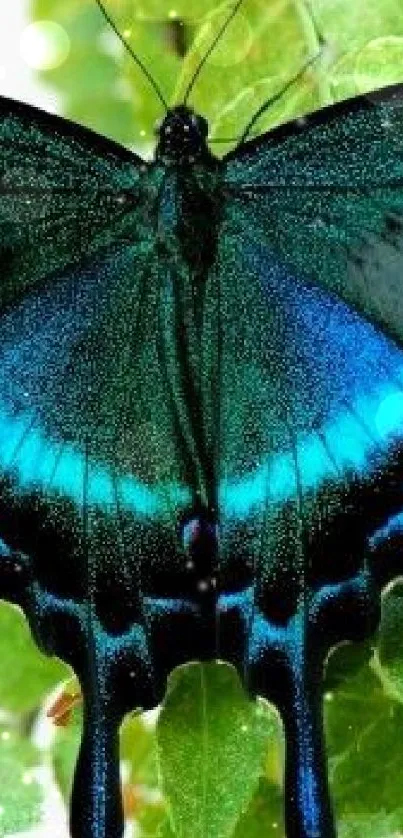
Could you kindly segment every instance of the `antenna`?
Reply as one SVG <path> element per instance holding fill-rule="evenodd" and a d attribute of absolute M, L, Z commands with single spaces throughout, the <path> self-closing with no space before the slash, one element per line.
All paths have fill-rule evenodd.
<path fill-rule="evenodd" d="M 308 60 L 306 62 L 298 73 L 289 80 L 279 92 L 268 99 L 263 103 L 255 113 L 243 132 L 238 142 L 237 148 L 239 148 L 246 140 L 249 137 L 251 130 L 261 116 L 274 104 L 296 83 L 302 78 L 305 73 L 318 59 L 322 54 L 322 49 L 319 52 Z"/>
<path fill-rule="evenodd" d="M 186 90 L 183 103 L 185 106 L 187 103 L 190 95 L 201 72 L 208 59 L 214 50 L 222 36 L 236 15 L 244 0 L 238 0 L 221 27 L 218 33 L 197 67 L 193 76 Z"/>
<path fill-rule="evenodd" d="M 294 84 L 300 80 L 306 71 L 311 66 L 320 58 L 323 53 L 326 41 L 320 29 L 315 16 L 313 14 L 310 0 L 302 0 L 302 3 L 311 21 L 317 42 L 319 48 L 314 56 L 307 60 L 300 71 L 293 77 L 289 81 L 277 94 L 265 101 L 261 107 L 257 110 L 247 125 L 238 143 L 237 148 L 248 138 L 253 127 L 262 115 L 290 89 Z"/>
<path fill-rule="evenodd" d="M 158 98 L 167 112 L 168 108 L 168 104 L 160 88 L 142 61 L 132 49 L 120 32 L 116 24 L 106 9 L 102 1 L 103 0 L 95 0 L 96 3 L 108 24 L 112 29 L 118 38 L 151 85 Z"/>

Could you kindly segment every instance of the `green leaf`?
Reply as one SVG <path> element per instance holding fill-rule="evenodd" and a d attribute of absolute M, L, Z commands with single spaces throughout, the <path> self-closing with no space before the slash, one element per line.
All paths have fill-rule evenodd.
<path fill-rule="evenodd" d="M 334 692 L 325 694 L 324 714 L 326 739 L 330 764 L 330 773 L 331 779 L 333 774 L 333 766 L 338 766 L 340 760 L 350 756 L 350 751 L 355 752 L 357 743 L 366 731 L 370 730 L 378 718 L 389 715 L 391 706 L 390 702 L 386 697 L 381 684 L 369 666 L 364 666 L 355 676 L 347 678 Z M 364 777 L 357 777 L 358 782 L 363 781 Z"/>
<path fill-rule="evenodd" d="M 382 616 L 378 636 L 378 645 L 374 663 L 377 673 L 381 680 L 385 690 L 390 696 L 403 703 L 403 582 L 396 582 L 384 595 L 382 599 Z"/>
<path fill-rule="evenodd" d="M 219 0 L 167 0 L 136 0 L 135 4 L 132 0 L 119 0 L 119 4 L 112 0 L 104 0 L 105 8 L 121 28 L 127 29 L 136 20 L 155 20 L 160 21 L 166 18 L 171 20 L 180 19 L 197 21 L 218 5 Z"/>
<path fill-rule="evenodd" d="M 388 813 L 384 811 L 374 814 L 369 814 L 357 815 L 342 821 L 339 827 L 338 838 L 372 838 L 395 838 L 399 835 L 400 827 L 403 821 L 403 813 L 401 809 L 398 813 Z"/>
<path fill-rule="evenodd" d="M 325 700 L 325 716 L 329 764 L 330 787 L 333 799 L 340 838 L 389 838 L 403 829 L 401 792 L 403 781 L 403 764 L 401 744 L 401 733 L 403 726 L 403 708 L 386 694 L 371 661 L 352 677 L 346 678 L 329 696 L 331 700 Z"/>
<path fill-rule="evenodd" d="M 38 763 L 38 752 L 34 745 L 23 735 L 14 719 L 8 724 L 0 724 L 0 748 L 1 760 L 5 759 L 17 761 L 26 768 L 31 767 Z"/>
<path fill-rule="evenodd" d="M 372 658 L 375 640 L 371 639 L 353 643 L 347 642 L 340 644 L 331 651 L 327 660 L 326 665 L 324 679 L 324 692 L 327 693 L 344 684 L 347 678 L 357 675 L 370 660 Z"/>
<path fill-rule="evenodd" d="M 162 806 L 158 807 L 154 805 L 149 805 L 142 808 L 136 819 L 136 825 L 140 831 L 140 838 L 176 838 L 172 830 L 167 813 L 166 807 Z"/>
<path fill-rule="evenodd" d="M 27 622 L 22 612 L 18 608 L 0 601 L 0 706 L 12 712 L 25 712 L 31 710 L 39 705 L 50 690 L 61 680 L 69 676 L 71 669 L 56 658 L 50 658 L 42 654 L 38 649 L 33 639 Z"/>
<path fill-rule="evenodd" d="M 278 3 L 268 3 L 264 0 L 245 0 L 245 3 L 226 31 L 225 35 L 205 65 L 192 94 L 192 100 L 197 110 L 207 114 L 211 122 L 211 138 L 236 138 L 263 101 L 272 96 L 300 69 L 307 56 L 307 40 L 304 36 L 303 25 L 295 3 L 282 0 Z M 180 101 L 202 58 L 205 54 L 228 14 L 229 4 L 225 2 L 215 9 L 204 21 L 185 60 L 175 93 L 175 100 Z M 295 111 L 311 109 L 320 105 L 313 74 L 302 79 L 299 85 L 288 93 L 257 127 L 257 132 L 268 125 L 292 115 Z"/>
<path fill-rule="evenodd" d="M 191 664 L 175 671 L 170 679 L 166 697 L 157 727 L 162 785 L 170 804 L 172 825 L 176 836 L 198 838 L 230 838 L 240 814 L 249 804 L 262 772 L 270 734 L 277 730 L 277 716 L 264 702 L 258 703 L 248 699 L 233 668 L 227 664 Z"/>
<path fill-rule="evenodd" d="M 130 781 L 135 784 L 144 785 L 153 788 L 157 788 L 159 784 L 157 742 L 155 730 L 144 723 L 142 715 L 126 717 L 120 732 L 120 750 L 121 758 L 130 764 Z"/>
<path fill-rule="evenodd" d="M 53 764 L 57 781 L 61 791 L 65 799 L 69 799 L 71 793 L 74 771 L 80 746 L 82 726 L 82 707 L 74 707 L 69 723 L 64 727 L 57 728 L 55 739 L 52 749 Z"/>
<path fill-rule="evenodd" d="M 396 0 L 384 0 L 381 7 L 375 1 L 354 3 L 354 12 L 344 0 L 335 0 L 330 4 L 324 0 L 310 3 L 316 22 L 326 44 L 322 51 L 308 6 L 303 0 L 280 0 L 274 3 L 263 0 L 247 0 L 204 67 L 192 96 L 196 109 L 209 115 L 212 137 L 237 138 L 262 103 L 279 93 L 289 81 L 299 73 L 308 59 L 317 56 L 313 64 L 265 113 L 254 128 L 254 133 L 260 133 L 277 124 L 342 98 L 373 89 L 402 77 L 401 64 L 403 40 L 403 14 L 401 6 Z M 193 45 L 184 62 L 175 95 L 179 102 L 201 59 L 206 53 L 228 12 L 229 4 L 225 2 L 204 19 Z"/>
<path fill-rule="evenodd" d="M 344 692 L 343 701 L 338 702 L 337 717 L 338 733 L 335 737 L 335 727 L 333 727 L 333 747 L 330 753 L 338 752 L 337 758 L 330 761 L 331 773 L 331 784 L 339 820 L 355 818 L 357 814 L 362 815 L 376 815 L 383 810 L 389 815 L 401 808 L 403 780 L 403 764 L 401 744 L 401 732 L 403 728 L 403 708 L 388 699 L 376 683 L 366 677 L 355 685 L 357 692 L 350 686 Z M 343 734 L 340 728 L 344 724 L 347 728 L 342 749 Z M 399 826 L 403 828 L 403 820 Z"/>
<path fill-rule="evenodd" d="M 258 788 L 250 804 L 248 809 L 240 819 L 235 830 L 233 838 L 267 838 L 280 838 L 284 834 L 283 819 L 283 804 L 282 795 L 277 787 L 272 784 L 265 778 L 261 778 L 259 784 Z"/>
<path fill-rule="evenodd" d="M 26 830 L 40 821 L 43 792 L 32 771 L 32 767 L 38 760 L 36 751 L 26 740 L 22 739 L 12 727 L 1 726 L 0 734 L 0 837 L 13 833 Z"/>
<path fill-rule="evenodd" d="M 310 0 L 310 6 L 326 44 L 321 53 L 317 32 L 305 0 L 244 0 L 243 4 L 205 64 L 192 93 L 191 103 L 210 119 L 212 139 L 230 137 L 231 143 L 213 146 L 220 154 L 230 147 L 262 103 L 277 93 L 300 71 L 307 60 L 318 55 L 314 63 L 264 115 L 254 127 L 255 133 L 334 101 L 402 79 L 403 35 L 403 12 L 399 0 L 357 0 L 353 7 L 344 0 Z M 147 81 L 108 28 L 93 0 L 73 0 L 67 4 L 59 0 L 32 0 L 34 16 L 38 19 L 51 18 L 64 28 L 70 40 L 70 52 L 62 66 L 41 75 L 63 94 L 65 114 L 136 148 L 146 149 L 154 140 L 154 123 L 161 114 L 161 106 Z M 189 83 L 232 7 L 232 0 L 178 0 L 168 4 L 162 0 L 122 0 L 118 3 L 107 0 L 107 7 L 120 31 L 162 88 L 167 101 L 181 101 Z M 166 24 L 180 19 L 186 23 L 186 42 L 194 30 L 196 36 L 183 61 Z"/>

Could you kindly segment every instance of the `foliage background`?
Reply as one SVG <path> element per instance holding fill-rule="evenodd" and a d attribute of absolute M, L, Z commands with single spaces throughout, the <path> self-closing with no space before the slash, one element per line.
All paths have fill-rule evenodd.
<path fill-rule="evenodd" d="M 159 718 L 129 717 L 122 728 L 122 772 L 128 835 L 153 838 L 282 838 L 283 737 L 277 712 L 265 702 L 249 702 L 233 670 L 222 664 L 194 665 L 177 670 L 172 676 Z M 383 595 L 382 623 L 376 637 L 362 644 L 340 646 L 331 655 L 326 668 L 325 711 L 331 785 L 341 838 L 389 838 L 403 833 L 403 583 L 399 581 Z M 54 780 L 66 800 L 68 796 L 80 732 L 81 712 L 74 675 L 60 661 L 43 658 L 34 645 L 21 612 L 5 604 L 0 606 L 0 835 L 40 835 L 50 780 Z M 147 155 L 152 147 L 155 121 L 162 116 L 159 102 L 106 25 L 93 0 L 31 0 L 30 12 L 48 52 L 37 63 L 43 82 L 58 94 L 61 112 Z M 317 31 L 303 0 L 247 0 L 201 74 L 192 98 L 194 106 L 209 118 L 211 140 L 230 138 L 213 146 L 220 154 L 230 147 L 258 106 L 298 72 L 305 61 L 319 50 Z M 330 102 L 403 79 L 403 11 L 399 0 L 315 0 L 311 5 L 326 44 L 316 62 L 258 124 L 259 131 Z M 128 0 L 106 0 L 120 30 L 150 68 L 170 102 L 178 101 L 230 5 L 210 0 Z M 43 725 L 47 712 L 61 695 L 57 708 L 59 724 Z"/>

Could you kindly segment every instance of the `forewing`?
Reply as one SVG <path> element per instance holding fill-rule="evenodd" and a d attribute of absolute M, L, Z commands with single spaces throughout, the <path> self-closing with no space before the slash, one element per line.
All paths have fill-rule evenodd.
<path fill-rule="evenodd" d="M 20 298 L 26 289 L 39 283 L 64 267 L 78 262 L 109 243 L 124 238 L 128 217 L 145 212 L 145 198 L 141 199 L 141 182 L 147 166 L 134 154 L 84 128 L 21 103 L 0 97 L 0 311 Z"/>
<path fill-rule="evenodd" d="M 227 222 L 231 229 L 254 229 L 256 240 L 268 244 L 291 271 L 337 296 L 378 325 L 388 334 L 403 342 L 403 297 L 402 290 L 403 246 L 403 85 L 397 85 L 329 107 L 273 131 L 241 147 L 226 158 Z"/>

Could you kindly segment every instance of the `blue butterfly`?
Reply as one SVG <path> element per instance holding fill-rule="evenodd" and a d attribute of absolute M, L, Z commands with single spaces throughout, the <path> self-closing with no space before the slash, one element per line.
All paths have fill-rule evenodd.
<path fill-rule="evenodd" d="M 0 594 L 23 607 L 40 648 L 71 663 L 80 678 L 84 697 L 84 730 L 72 797 L 71 832 L 74 838 L 118 838 L 122 833 L 117 732 L 123 715 L 135 706 L 152 707 L 163 698 L 167 676 L 174 666 L 192 659 L 222 658 L 234 663 L 249 690 L 277 702 L 287 730 L 286 827 L 289 838 L 336 835 L 327 786 L 321 715 L 321 678 L 324 658 L 333 643 L 370 635 L 379 620 L 380 587 L 401 571 L 400 551 L 403 516 L 403 296 L 401 287 L 403 227 L 403 87 L 399 85 L 337 104 L 252 139 L 246 139 L 263 109 L 254 116 L 236 149 L 219 161 L 208 148 L 208 122 L 189 107 L 188 98 L 207 58 L 224 31 L 223 27 L 197 70 L 182 105 L 166 109 L 152 163 L 79 126 L 15 101 L 0 98 Z M 165 106 L 164 98 L 142 62 L 132 53 Z M 242 1 L 238 0 L 225 25 L 233 18 Z M 96 0 L 117 34 L 116 25 Z"/>

